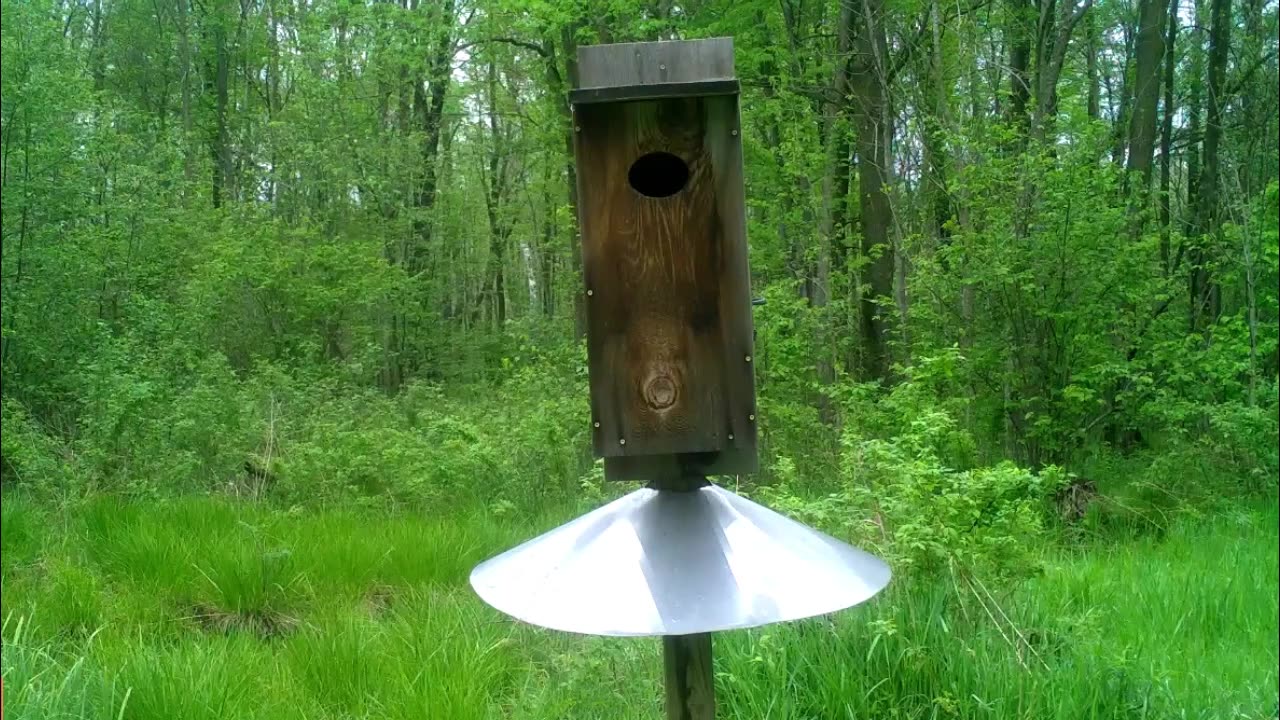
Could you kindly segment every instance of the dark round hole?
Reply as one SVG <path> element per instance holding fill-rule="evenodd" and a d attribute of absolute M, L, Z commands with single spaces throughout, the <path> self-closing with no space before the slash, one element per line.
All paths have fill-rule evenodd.
<path fill-rule="evenodd" d="M 682 159 L 670 153 L 662 152 L 654 152 L 643 155 L 632 164 L 628 174 L 629 183 L 637 192 L 648 197 L 660 198 L 671 196 L 682 190 L 689 178 L 689 167 Z"/>

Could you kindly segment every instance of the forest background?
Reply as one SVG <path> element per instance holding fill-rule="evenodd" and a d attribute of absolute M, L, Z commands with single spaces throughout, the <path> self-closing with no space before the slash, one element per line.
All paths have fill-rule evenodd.
<path fill-rule="evenodd" d="M 576 48 L 595 43 L 733 36 L 741 83 L 749 240 L 756 321 L 762 472 L 721 482 L 889 558 L 906 589 L 842 631 L 869 689 L 884 675 L 914 678 L 887 696 L 758 674 L 765 658 L 748 635 L 718 681 L 744 699 L 786 698 L 780 718 L 838 706 L 981 717 L 992 697 L 1023 698 L 989 716 L 1132 717 L 1098 707 L 1203 708 L 1207 718 L 1245 707 L 1275 716 L 1276 530 L 1280 108 L 1276 2 L 1256 0 L 3 0 L 1 83 L 5 699 L 46 718 L 68 697 L 109 717 L 184 716 L 165 703 L 194 699 L 217 710 L 196 667 L 284 663 L 270 637 L 318 643 L 346 636 L 316 618 L 327 571 L 350 566 L 337 594 L 377 598 L 446 593 L 462 627 L 487 634 L 492 619 L 465 594 L 465 565 L 631 488 L 606 482 L 590 453 L 575 167 L 567 92 L 577 82 Z M 1184 598 L 1169 617 L 1194 618 L 1241 670 L 1228 678 L 1197 664 L 1140 672 L 1138 700 L 1077 667 L 1022 685 L 1026 673 L 1061 669 L 1024 627 L 1062 622 L 1096 641 L 1125 634 L 1077 620 L 1102 601 L 1075 584 L 1111 586 L 1117 610 L 1142 586 Z M 620 717 L 657 699 L 552 682 L 544 697 L 480 673 L 475 697 L 451 708 L 507 707 L 617 697 L 602 717 Z M 429 697 L 365 708 L 314 690 L 301 670 L 244 708 L 318 708 L 309 717 L 378 716 Z M 988 671 L 878 669 L 866 648 L 901 643 L 958 658 L 989 639 Z M 1191 642 L 1168 657 L 1205 651 L 1183 628 L 1140 613 L 1126 617 L 1141 658 L 1152 637 Z M 1257 581 L 1235 609 L 1206 610 L 1220 595 L 1187 586 L 1199 561 L 1222 583 Z M 369 557 L 302 561 L 305 534 L 322 526 Z M 409 548 L 450 556 L 443 568 L 394 573 L 386 558 Z M 145 692 L 148 664 L 194 669 L 170 694 Z M 577 655 L 507 658 L 525 674 Z M 1068 655 L 1111 668 L 1083 639 Z M 956 624 L 967 607 L 964 641 L 929 635 Z M 1232 556 L 1218 540 L 1242 552 L 1239 574 L 1213 562 Z M 1204 554 L 1163 565 L 1154 558 L 1179 548 Z M 986 586 L 1005 615 L 976 608 Z M 1075 581 L 1045 570 L 1069 556 Z M 580 676 L 623 685 L 592 664 Z M 140 681 L 106 681 L 132 667 Z"/>

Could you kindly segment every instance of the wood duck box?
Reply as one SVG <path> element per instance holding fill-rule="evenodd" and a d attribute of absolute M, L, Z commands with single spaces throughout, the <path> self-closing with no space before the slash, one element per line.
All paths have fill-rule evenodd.
<path fill-rule="evenodd" d="M 579 85 L 569 94 L 573 111 L 595 453 L 604 458 L 607 478 L 658 481 L 666 478 L 747 473 L 757 470 L 757 434 L 750 286 L 746 238 L 738 82 L 734 76 L 732 39 L 618 44 L 583 47 L 578 51 Z"/>

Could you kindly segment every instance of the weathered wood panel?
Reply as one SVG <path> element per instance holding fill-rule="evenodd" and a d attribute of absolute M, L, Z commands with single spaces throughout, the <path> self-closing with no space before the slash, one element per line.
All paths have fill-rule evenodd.
<path fill-rule="evenodd" d="M 669 41 L 582 46 L 578 48 L 579 88 L 611 87 L 733 79 L 735 75 L 734 70 L 732 37 L 686 41 Z"/>
<path fill-rule="evenodd" d="M 736 95 L 575 106 L 576 139 L 595 447 L 611 478 L 654 479 L 655 473 L 690 472 L 716 474 L 754 471 L 756 467 L 752 330 L 737 103 Z M 653 153 L 670 153 L 686 164 L 688 180 L 677 192 L 654 198 L 638 192 L 629 179 L 634 162 Z"/>

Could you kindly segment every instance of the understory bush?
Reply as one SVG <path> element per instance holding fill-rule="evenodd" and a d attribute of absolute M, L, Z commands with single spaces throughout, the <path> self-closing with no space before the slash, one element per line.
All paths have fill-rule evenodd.
<path fill-rule="evenodd" d="M 21 483 L 40 490 L 66 490 L 82 480 L 75 457 L 68 447 L 34 419 L 21 403 L 10 398 L 4 398 L 0 405 L 0 422 L 4 426 L 0 437 L 0 456 L 2 460 L 2 479 L 7 482 Z"/>
<path fill-rule="evenodd" d="M 956 569 L 1000 576 L 1026 575 L 1036 568 L 1035 553 L 1050 533 L 1054 497 L 1069 482 L 1067 472 L 1053 465 L 1034 471 L 1006 461 L 990 466 L 976 466 L 975 440 L 959 425 L 954 408 L 937 398 L 930 380 L 918 373 L 881 398 L 866 388 L 852 387 L 845 392 L 845 415 L 858 420 L 846 424 L 841 434 L 838 485 L 824 492 L 815 493 L 796 475 L 791 460 L 782 457 L 776 465 L 780 483 L 760 490 L 763 497 L 779 508 L 886 557 L 898 571 L 928 576 Z"/>
<path fill-rule="evenodd" d="M 322 504 L 348 501 L 415 504 L 520 503 L 569 498 L 590 462 L 585 379 L 580 358 L 531 354 L 511 358 L 503 382 L 453 386 L 449 394 L 433 383 L 416 381 L 392 395 L 354 382 L 339 367 L 304 366 L 262 361 L 240 372 L 220 353 L 198 356 L 182 347 L 153 347 L 127 339 L 105 341 L 94 358 L 79 368 L 77 402 L 56 415 L 56 427 L 38 419 L 21 401 L 7 396 L 3 403 L 3 479 L 37 493 L 78 496 L 100 492 L 151 496 L 187 492 L 228 492 L 241 497 L 278 499 L 291 504 Z"/>

